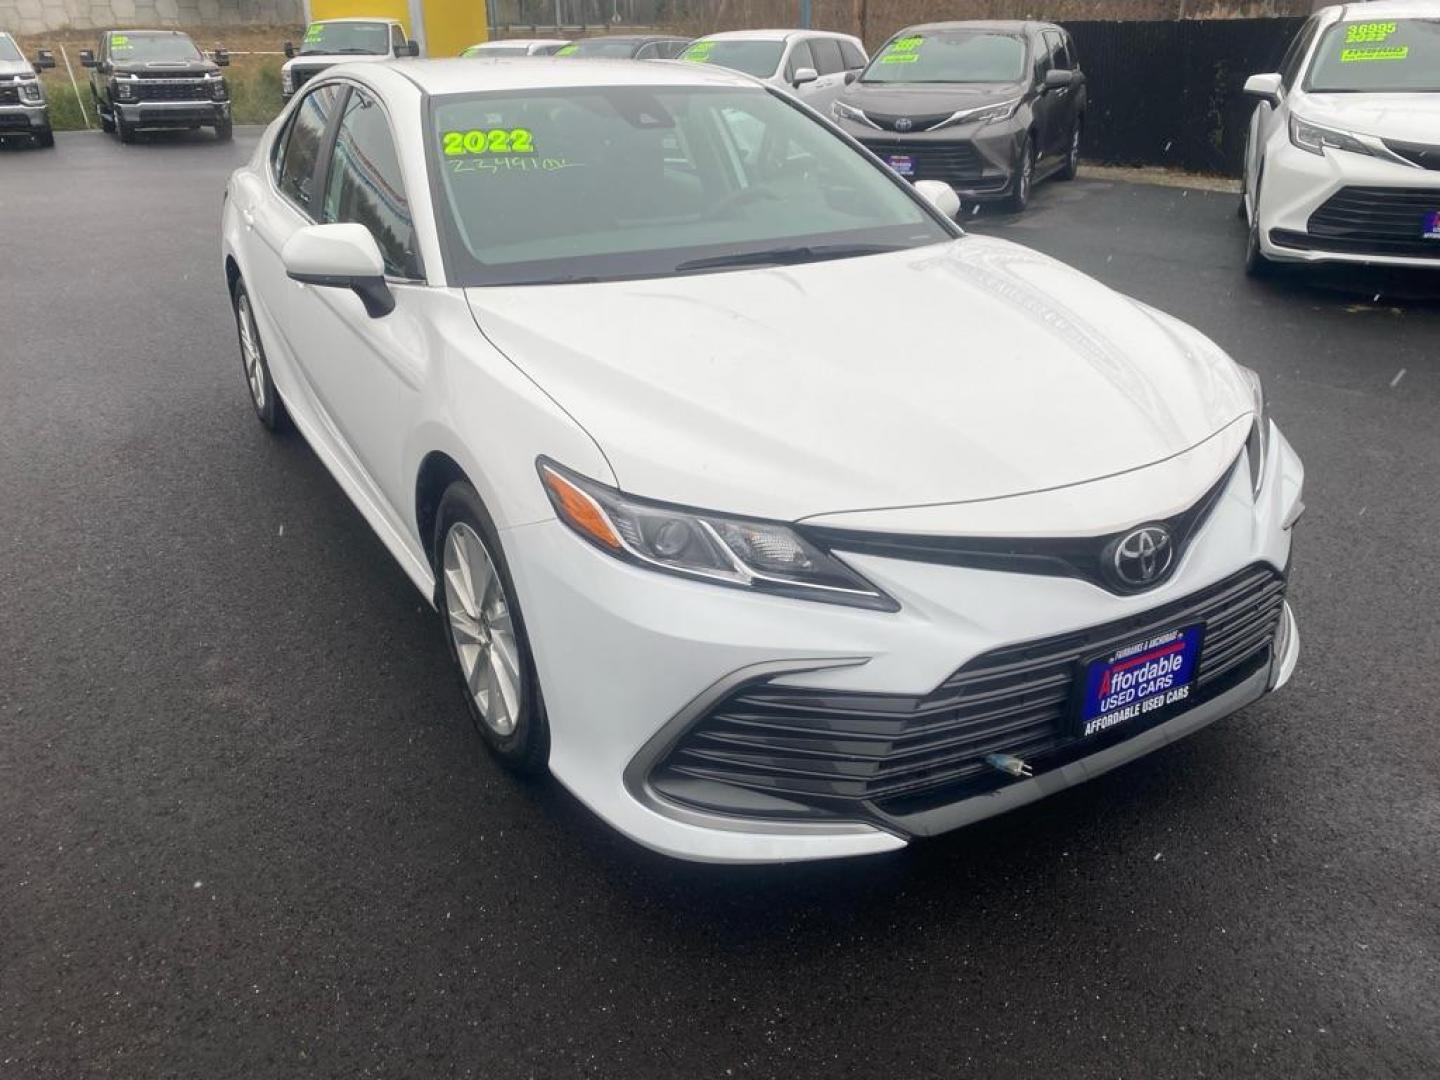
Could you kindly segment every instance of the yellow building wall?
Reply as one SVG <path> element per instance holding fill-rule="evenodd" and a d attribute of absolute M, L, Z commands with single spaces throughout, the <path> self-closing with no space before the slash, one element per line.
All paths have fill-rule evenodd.
<path fill-rule="evenodd" d="M 423 9 L 425 52 L 429 57 L 456 57 L 468 46 L 488 39 L 485 3 L 481 0 L 417 0 L 418 5 Z"/>
<path fill-rule="evenodd" d="M 408 0 L 310 0 L 307 6 L 309 21 L 318 21 L 339 18 L 377 18 L 398 20 L 404 25 L 408 36 L 415 37 Z"/>

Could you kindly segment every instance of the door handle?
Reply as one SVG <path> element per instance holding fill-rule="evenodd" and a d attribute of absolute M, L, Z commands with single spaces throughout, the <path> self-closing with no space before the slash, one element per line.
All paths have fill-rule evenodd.
<path fill-rule="evenodd" d="M 255 220 L 255 215 L 252 209 L 246 208 L 242 208 L 241 215 L 247 229 L 253 228 Z"/>

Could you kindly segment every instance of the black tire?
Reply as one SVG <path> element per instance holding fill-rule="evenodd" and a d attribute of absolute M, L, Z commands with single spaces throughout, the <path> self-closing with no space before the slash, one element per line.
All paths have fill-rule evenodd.
<path fill-rule="evenodd" d="M 35 146 L 42 149 L 54 147 L 55 143 L 53 129 L 46 127 L 38 131 L 33 134 L 33 141 Z"/>
<path fill-rule="evenodd" d="M 1077 119 L 1073 129 L 1066 160 L 1064 164 L 1056 174 L 1057 179 L 1063 181 L 1073 181 L 1078 174 L 1080 155 L 1080 147 L 1083 128 L 1083 122 Z"/>
<path fill-rule="evenodd" d="M 1035 166 L 1035 151 L 1032 139 L 1027 134 L 1018 154 L 1013 171 L 1015 177 L 1010 194 L 1006 198 L 1004 204 L 1006 209 L 1011 212 L 1020 212 L 1026 209 L 1029 203 L 1033 186 Z"/>
<path fill-rule="evenodd" d="M 108 134 L 113 134 L 115 131 L 115 126 L 113 112 L 108 118 L 102 110 L 98 100 L 92 94 L 92 102 L 100 123 L 102 131 Z"/>
<path fill-rule="evenodd" d="M 134 143 L 136 136 L 135 128 L 124 120 L 123 116 L 117 111 L 114 116 L 114 124 L 116 133 L 121 143 L 126 144 Z"/>
<path fill-rule="evenodd" d="M 451 483 L 440 500 L 431 550 L 437 580 L 436 601 L 448 650 L 471 720 L 488 750 L 506 769 L 523 776 L 538 776 L 547 770 L 550 745 L 550 734 L 523 616 L 509 569 L 494 524 L 474 488 L 464 480 Z M 519 669 L 520 699 L 512 731 L 502 735 L 486 720 L 466 679 L 450 613 L 450 583 L 446 581 L 446 547 L 452 532 L 462 525 L 483 544 L 485 554 L 494 567 L 510 619 Z"/>
<path fill-rule="evenodd" d="M 215 134 L 217 141 L 224 142 L 228 142 L 232 140 L 233 136 L 233 122 L 228 119 L 215 124 Z"/>
<path fill-rule="evenodd" d="M 270 431 L 280 433 L 289 430 L 290 419 L 273 381 L 258 330 L 258 323 L 254 320 L 247 289 L 243 280 L 237 279 L 232 292 L 232 306 L 236 321 L 237 337 L 246 384 L 257 418 Z M 245 320 L 248 316 L 254 346 L 256 370 L 252 380 L 252 371 L 246 341 Z"/>
<path fill-rule="evenodd" d="M 1253 210 L 1244 213 L 1248 220 L 1247 241 L 1244 265 L 1246 276 L 1256 279 L 1272 276 L 1275 265 L 1264 254 L 1260 246 L 1260 226 L 1258 208 L 1259 204 L 1260 182 L 1263 178 L 1263 167 L 1256 185 Z M 1246 209 L 1242 205 L 1242 213 Z"/>

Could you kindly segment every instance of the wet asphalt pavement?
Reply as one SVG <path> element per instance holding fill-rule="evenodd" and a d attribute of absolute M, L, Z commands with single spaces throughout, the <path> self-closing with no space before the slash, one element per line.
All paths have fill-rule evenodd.
<path fill-rule="evenodd" d="M 1037 806 L 890 857 L 821 866 L 724 869 L 667 862 L 616 836 L 553 784 L 518 784 L 485 760 L 450 679 L 437 622 L 302 440 L 269 438 L 250 414 L 216 253 L 222 179 L 255 147 L 253 129 L 225 147 L 199 137 L 128 147 L 98 135 L 61 136 L 54 152 L 0 151 L 0 1077 L 1116 1077 L 1426 1077 L 1440 1074 L 1440 497 L 1440 275 L 1247 282 L 1240 269 L 1243 237 L 1231 196 L 1091 181 L 1043 185 L 1025 218 L 981 217 L 974 227 L 1039 247 L 1195 324 L 1264 376 L 1275 415 L 1307 463 L 1309 483 L 1292 589 L 1305 649 L 1292 686 L 1181 744 Z"/>

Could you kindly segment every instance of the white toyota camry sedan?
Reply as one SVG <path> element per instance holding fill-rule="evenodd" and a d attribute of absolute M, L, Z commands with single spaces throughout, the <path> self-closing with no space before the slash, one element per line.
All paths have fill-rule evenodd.
<path fill-rule="evenodd" d="M 1250 224 L 1245 268 L 1260 275 L 1274 262 L 1349 262 L 1440 268 L 1440 0 L 1378 0 L 1326 7 L 1310 18 L 1294 39 L 1277 72 L 1252 76 L 1244 89 L 1259 102 L 1252 117 L 1245 164 L 1245 191 L 1241 210 Z"/>
<path fill-rule="evenodd" d="M 711 65 L 513 59 L 335 67 L 304 87 L 225 190 L 222 251 L 249 393 L 264 425 L 297 427 L 439 615 L 469 711 L 496 759 L 518 770 L 549 770 L 606 821 L 637 841 L 674 856 L 720 862 L 797 860 L 881 852 L 1036 800 L 1158 748 L 1254 701 L 1290 678 L 1300 645 L 1285 594 L 1303 467 L 1266 412 L 1257 378 L 1195 330 L 1024 247 L 961 232 L 948 188 L 912 188 L 854 142 L 780 91 Z"/>

